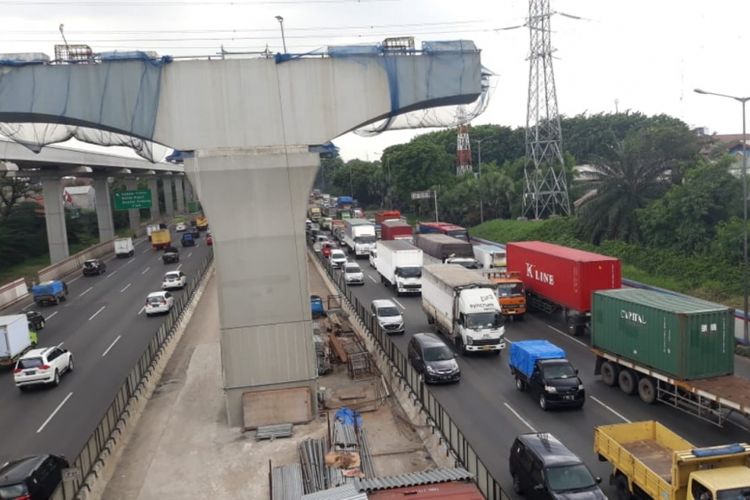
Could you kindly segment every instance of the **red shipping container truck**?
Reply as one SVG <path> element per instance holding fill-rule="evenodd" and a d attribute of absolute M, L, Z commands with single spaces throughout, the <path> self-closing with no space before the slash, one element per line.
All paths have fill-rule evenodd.
<path fill-rule="evenodd" d="M 391 240 L 400 239 L 413 240 L 413 228 L 406 222 L 399 220 L 386 220 L 381 225 L 381 240 Z"/>
<path fill-rule="evenodd" d="M 381 224 L 388 220 L 399 220 L 401 217 L 400 211 L 396 210 L 381 210 L 376 212 L 375 217 L 375 224 Z"/>
<path fill-rule="evenodd" d="M 529 305 L 533 308 L 549 313 L 562 309 L 565 314 L 569 332 L 574 335 L 582 335 L 589 326 L 593 291 L 621 288 L 621 267 L 619 259 L 539 241 L 511 242 L 506 245 L 507 259 L 507 271 L 518 272 L 526 287 Z"/>

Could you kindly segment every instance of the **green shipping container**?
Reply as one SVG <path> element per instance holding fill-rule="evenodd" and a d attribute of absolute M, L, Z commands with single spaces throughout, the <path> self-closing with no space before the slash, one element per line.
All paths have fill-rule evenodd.
<path fill-rule="evenodd" d="M 639 289 L 617 289 L 594 293 L 592 317 L 592 344 L 594 348 L 625 358 L 677 379 L 686 380 L 707 378 L 732 374 L 734 361 L 734 310 L 727 307 L 698 299 Z"/>

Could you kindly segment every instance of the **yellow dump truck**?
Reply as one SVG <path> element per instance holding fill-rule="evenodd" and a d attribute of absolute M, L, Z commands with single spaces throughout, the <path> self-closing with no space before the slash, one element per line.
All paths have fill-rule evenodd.
<path fill-rule="evenodd" d="M 649 498 L 657 500 L 730 500 L 748 498 L 750 494 L 750 445 L 742 443 L 702 448 L 698 448 L 658 422 L 646 421 L 630 423 L 600 426 L 594 429 L 594 450 L 600 460 L 609 462 L 612 466 L 610 481 L 616 488 L 618 500 L 633 498 Z"/>
<path fill-rule="evenodd" d="M 161 230 L 151 232 L 151 243 L 153 249 L 165 249 L 171 245 L 171 232 L 167 229 L 159 229 Z"/>
<path fill-rule="evenodd" d="M 206 231 L 208 228 L 208 219 L 204 216 L 198 216 L 196 219 L 196 226 L 199 231 Z"/>

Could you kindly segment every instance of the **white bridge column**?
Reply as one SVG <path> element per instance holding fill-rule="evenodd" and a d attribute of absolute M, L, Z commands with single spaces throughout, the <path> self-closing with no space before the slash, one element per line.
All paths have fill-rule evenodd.
<path fill-rule="evenodd" d="M 258 151 L 196 151 L 192 157 L 185 160 L 186 173 L 198 193 L 212 229 L 218 282 L 223 379 L 229 424 L 233 426 L 242 425 L 242 396 L 244 392 L 275 388 L 302 387 L 311 389 L 311 402 L 315 405 L 316 368 L 306 262 L 305 222 L 308 193 L 319 165 L 319 154 L 307 152 L 307 146 L 286 152 L 281 148 L 264 148 Z"/>
<path fill-rule="evenodd" d="M 173 198 L 172 179 L 169 175 L 162 178 L 163 188 L 165 203 L 165 213 L 168 218 L 172 218 L 174 215 L 174 203 Z"/>
<path fill-rule="evenodd" d="M 48 244 L 51 264 L 54 264 L 69 257 L 69 248 L 66 228 L 65 215 L 63 200 L 63 188 L 60 178 L 44 178 L 41 180 Z"/>
<path fill-rule="evenodd" d="M 129 209 L 128 212 L 129 224 L 130 230 L 133 235 L 137 235 L 140 227 L 140 209 Z M 136 190 L 138 186 L 138 183 L 136 179 L 125 179 L 124 183 L 128 191 Z"/>
<path fill-rule="evenodd" d="M 100 242 L 107 241 L 115 237 L 113 217 L 108 180 L 106 176 L 104 177 L 96 176 L 94 180 L 95 200 L 96 206 L 95 206 L 98 224 L 99 236 Z"/>
<path fill-rule="evenodd" d="M 183 186 L 183 176 L 175 176 L 174 181 L 175 185 L 176 203 L 176 209 L 177 213 L 181 214 L 185 212 L 185 198 Z"/>
<path fill-rule="evenodd" d="M 150 211 L 150 219 L 154 221 L 158 220 L 160 216 L 159 200 L 158 191 L 158 179 L 154 177 L 148 180 L 148 189 L 150 190 L 151 196 L 152 205 Z"/>

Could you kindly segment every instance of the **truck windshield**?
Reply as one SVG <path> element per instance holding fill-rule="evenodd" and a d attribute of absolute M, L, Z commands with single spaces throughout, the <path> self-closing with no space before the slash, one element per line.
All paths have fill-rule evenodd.
<path fill-rule="evenodd" d="M 474 313 L 466 315 L 466 327 L 471 329 L 494 328 L 499 327 L 503 325 L 503 317 L 501 314 L 494 312 L 486 312 L 484 313 Z"/>
<path fill-rule="evenodd" d="M 725 490 L 721 490 L 717 492 L 716 500 L 745 500 L 750 499 L 750 485 L 742 488 L 729 489 Z"/>
<path fill-rule="evenodd" d="M 564 466 L 547 468 L 546 474 L 548 485 L 551 490 L 558 493 L 589 489 L 595 487 L 596 483 L 586 466 L 582 464 Z"/>
<path fill-rule="evenodd" d="M 435 346 L 425 348 L 424 353 L 424 357 L 425 361 L 444 361 L 449 360 L 454 358 L 452 351 L 446 346 Z"/>
<path fill-rule="evenodd" d="M 401 267 L 396 269 L 396 275 L 401 277 L 408 278 L 421 278 L 421 267 Z"/>
<path fill-rule="evenodd" d="M 375 243 L 376 241 L 376 237 L 371 235 L 366 235 L 368 236 L 363 236 L 355 237 L 354 239 L 355 243 L 361 243 L 365 244 L 370 243 Z"/>
<path fill-rule="evenodd" d="M 544 366 L 543 371 L 543 376 L 545 380 L 560 379 L 564 379 L 576 377 L 576 373 L 572 366 L 566 363 L 557 363 Z"/>
<path fill-rule="evenodd" d="M 520 283 L 502 283 L 498 284 L 497 293 L 498 297 L 511 297 L 523 295 L 523 285 Z"/>

